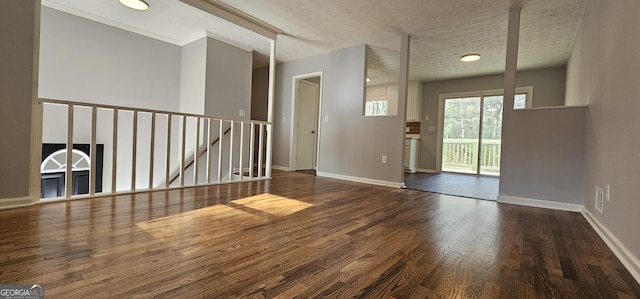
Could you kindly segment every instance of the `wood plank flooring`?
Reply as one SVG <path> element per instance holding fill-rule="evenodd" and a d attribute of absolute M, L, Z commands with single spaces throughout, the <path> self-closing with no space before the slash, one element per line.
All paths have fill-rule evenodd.
<path fill-rule="evenodd" d="M 346 182 L 297 173 L 274 172 L 273 180 L 56 203 L 0 211 L 0 283 L 38 283 L 44 285 L 47 298 L 354 298 L 640 298 L 640 287 L 580 214 L 500 204 L 494 202 Z"/>
<path fill-rule="evenodd" d="M 499 177 L 478 176 L 461 174 L 447 173 L 439 173 L 435 174 L 427 173 L 405 173 L 405 183 L 407 188 L 412 189 L 450 195 L 489 200 L 496 200 L 499 192 Z"/>

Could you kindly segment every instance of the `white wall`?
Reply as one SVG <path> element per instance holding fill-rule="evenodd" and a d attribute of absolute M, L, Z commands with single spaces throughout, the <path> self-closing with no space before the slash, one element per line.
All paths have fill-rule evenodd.
<path fill-rule="evenodd" d="M 40 1 L 27 1 L 12 0 L 0 2 L 0 66 L 0 126 L 3 130 L 0 145 L 0 204 L 9 200 L 22 200 L 22 203 L 29 203 L 29 187 L 31 135 L 31 116 L 32 102 L 36 94 L 34 89 L 37 89 L 38 41 L 40 6 Z"/>
<path fill-rule="evenodd" d="M 393 140 L 401 141 L 398 137 L 404 125 L 400 116 L 390 117 L 363 117 L 364 81 L 366 72 L 365 45 L 357 46 L 298 60 L 277 64 L 275 104 L 274 109 L 274 137 L 273 164 L 277 166 L 289 167 L 292 97 L 292 78 L 297 75 L 323 71 L 323 84 L 321 113 L 320 142 L 318 172 L 395 183 L 401 183 L 402 155 L 403 145 L 388 141 Z M 381 164 L 381 155 L 388 155 L 388 163 Z M 323 120 L 328 116 L 328 122 Z"/>
<path fill-rule="evenodd" d="M 640 108 L 640 91 L 637 86 L 640 81 L 640 60 L 637 56 L 640 37 L 637 31 L 640 26 L 638 15 L 640 8 L 640 2 L 635 0 L 606 1 L 602 0 L 592 0 L 584 18 L 582 30 L 571 55 L 568 78 L 573 83 L 567 91 L 568 102 L 575 103 L 588 102 L 589 107 L 586 119 L 585 198 L 585 206 L 596 219 L 613 234 L 636 260 L 636 273 L 640 275 L 640 235 L 637 230 L 640 225 L 640 190 L 637 185 L 640 180 L 640 141 L 638 134 L 640 123 L 638 115 Z M 603 215 L 594 210 L 594 195 L 596 186 L 602 186 L 611 185 L 611 201 L 604 204 Z"/>

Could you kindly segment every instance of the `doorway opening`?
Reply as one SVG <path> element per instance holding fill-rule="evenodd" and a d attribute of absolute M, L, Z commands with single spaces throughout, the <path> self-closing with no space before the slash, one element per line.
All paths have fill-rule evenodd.
<path fill-rule="evenodd" d="M 318 158 L 320 134 L 320 114 L 322 87 L 322 72 L 316 72 L 293 77 L 292 116 L 291 148 L 290 165 L 291 171 L 303 171 L 314 174 L 318 167 Z"/>

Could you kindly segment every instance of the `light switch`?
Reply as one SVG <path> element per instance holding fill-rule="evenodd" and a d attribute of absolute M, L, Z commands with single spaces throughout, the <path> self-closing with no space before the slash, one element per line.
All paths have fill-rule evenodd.
<path fill-rule="evenodd" d="M 329 116 L 327 115 L 324 116 L 324 121 L 327 122 L 329 121 Z"/>
<path fill-rule="evenodd" d="M 435 130 L 436 132 L 436 126 L 428 126 L 428 131 L 434 132 Z"/>
<path fill-rule="evenodd" d="M 425 120 L 429 121 L 428 120 L 430 119 L 430 116 L 429 115 L 425 115 Z"/>
<path fill-rule="evenodd" d="M 283 115 L 282 120 L 283 123 L 286 122 L 286 117 L 284 116 Z"/>
<path fill-rule="evenodd" d="M 245 117 L 246 115 L 246 110 L 244 109 L 239 109 L 239 116 L 241 117 Z"/>

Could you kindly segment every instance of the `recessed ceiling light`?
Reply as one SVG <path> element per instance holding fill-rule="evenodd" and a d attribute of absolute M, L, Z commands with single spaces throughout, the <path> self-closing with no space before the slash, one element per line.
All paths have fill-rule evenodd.
<path fill-rule="evenodd" d="M 146 10 L 149 8 L 149 4 L 143 0 L 119 0 L 121 4 L 122 4 L 130 8 L 137 10 L 142 10 L 140 11 Z"/>
<path fill-rule="evenodd" d="M 370 82 L 372 79 L 369 77 L 367 77 L 366 80 L 366 82 Z"/>
<path fill-rule="evenodd" d="M 471 62 L 476 61 L 480 59 L 480 55 L 478 54 L 466 54 L 468 55 L 463 55 L 460 59 L 461 61 L 466 62 Z"/>

